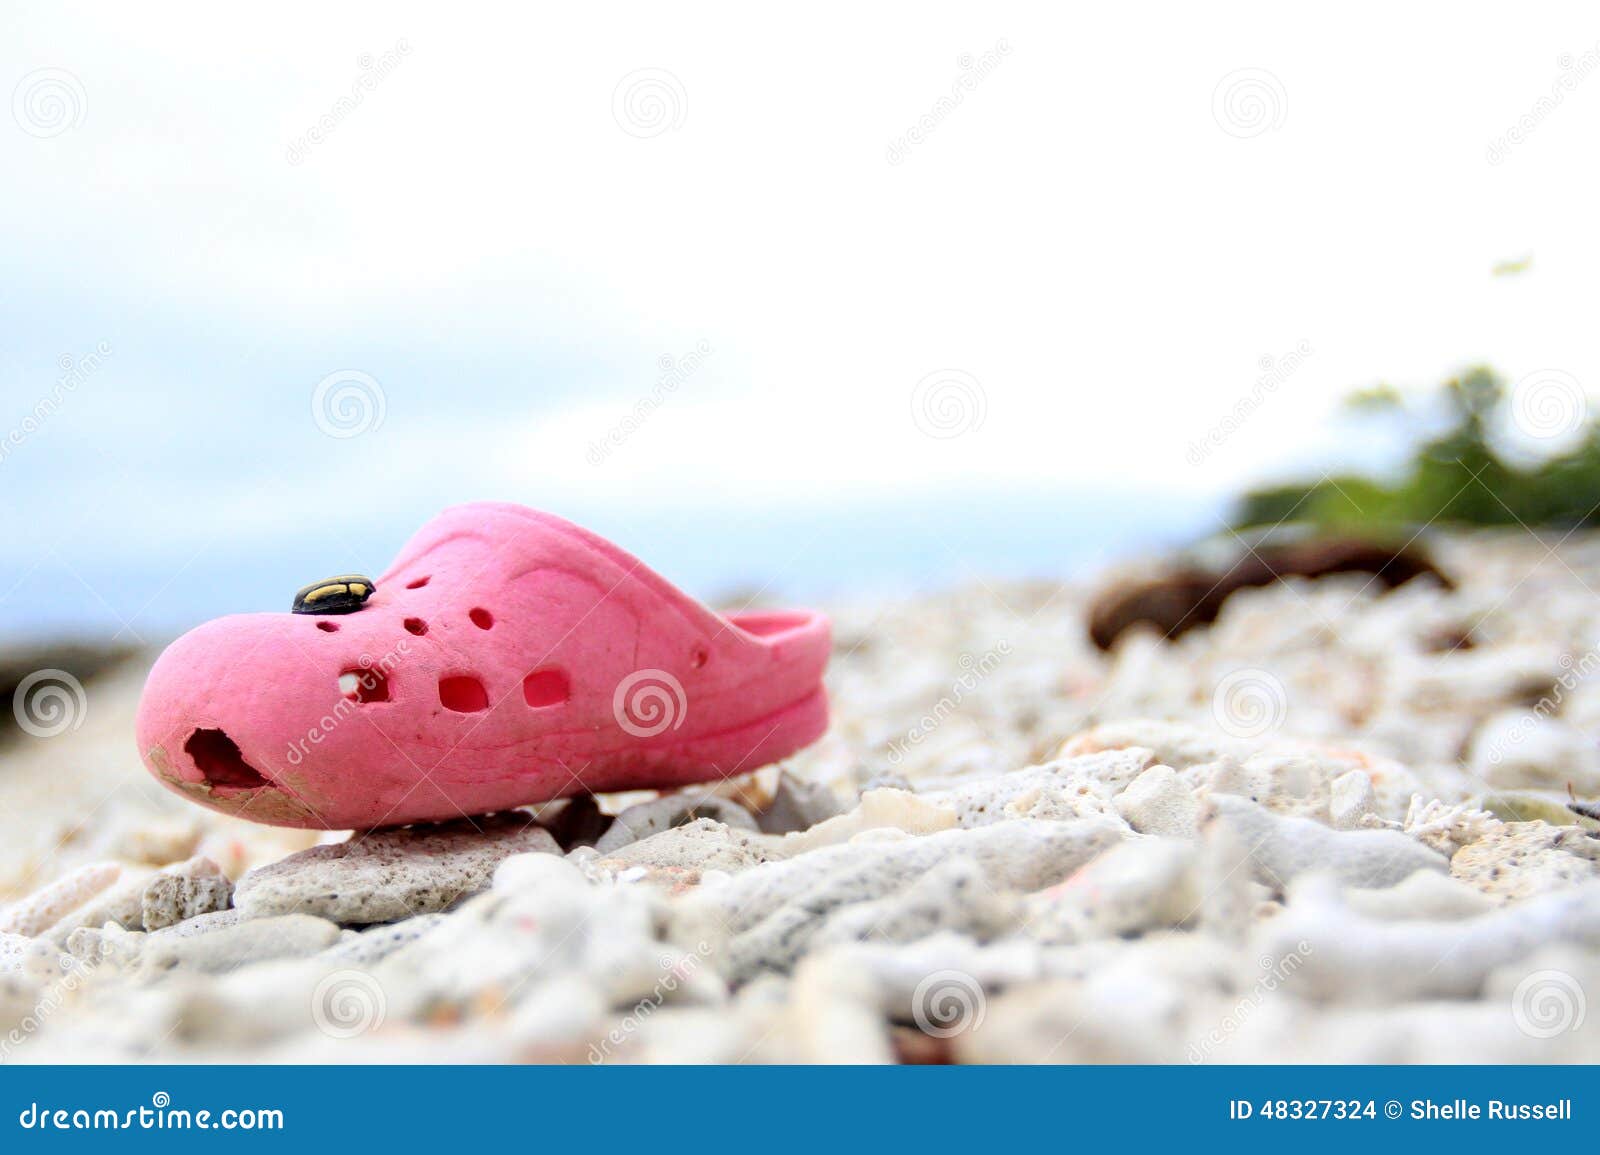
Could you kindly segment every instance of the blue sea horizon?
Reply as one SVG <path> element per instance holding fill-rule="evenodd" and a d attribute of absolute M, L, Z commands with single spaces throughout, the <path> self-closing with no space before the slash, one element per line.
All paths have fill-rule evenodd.
<path fill-rule="evenodd" d="M 837 603 L 859 597 L 937 590 L 972 581 L 1085 578 L 1121 558 L 1171 550 L 1220 530 L 1226 503 L 1198 494 L 1067 491 L 1021 492 L 972 488 L 894 497 L 865 496 L 849 503 L 790 504 L 760 508 L 729 506 L 642 510 L 578 501 L 535 503 L 610 538 L 695 596 L 718 605 L 763 601 Z M 286 610 L 296 587 L 329 574 L 354 570 L 376 577 L 435 508 L 342 518 L 336 507 L 320 512 L 316 533 L 227 532 L 227 527 L 176 521 L 145 552 L 103 547 L 84 537 L 49 546 L 41 558 L 14 549 L 0 568 L 0 635 L 11 641 L 100 640 L 157 644 L 202 621 L 228 613 Z"/>

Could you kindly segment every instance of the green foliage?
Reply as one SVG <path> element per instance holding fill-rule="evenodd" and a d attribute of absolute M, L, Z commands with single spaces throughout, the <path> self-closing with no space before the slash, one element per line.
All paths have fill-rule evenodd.
<path fill-rule="evenodd" d="M 1359 417 L 1393 419 L 1396 412 L 1418 426 L 1417 445 L 1398 481 L 1348 475 L 1298 484 L 1280 484 L 1249 491 L 1238 502 L 1232 521 L 1237 528 L 1271 526 L 1287 521 L 1304 522 L 1334 530 L 1386 534 L 1429 523 L 1465 525 L 1516 525 L 1565 528 L 1600 525 L 1600 426 L 1589 420 L 1577 445 L 1553 456 L 1521 463 L 1503 447 L 1516 444 L 1504 382 L 1487 368 L 1476 368 L 1446 383 L 1439 392 L 1449 421 L 1444 431 L 1424 437 L 1420 420 L 1397 391 L 1387 385 L 1358 392 L 1348 400 L 1348 409 Z"/>
<path fill-rule="evenodd" d="M 1381 412 L 1403 408 L 1403 398 L 1399 391 L 1386 383 L 1355 391 L 1348 396 L 1345 403 L 1346 407 L 1355 412 Z"/>

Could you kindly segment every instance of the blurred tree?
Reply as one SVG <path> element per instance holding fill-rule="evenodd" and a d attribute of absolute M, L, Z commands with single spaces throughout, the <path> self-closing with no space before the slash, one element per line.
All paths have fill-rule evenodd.
<path fill-rule="evenodd" d="M 1357 417 L 1400 416 L 1415 425 L 1418 444 L 1397 481 L 1348 475 L 1305 483 L 1274 484 L 1246 492 L 1238 501 L 1232 521 L 1237 528 L 1269 526 L 1292 520 L 1339 531 L 1386 535 L 1425 523 L 1570 527 L 1600 524 L 1600 427 L 1587 420 L 1579 443 L 1564 452 L 1525 464 L 1509 463 L 1502 448 L 1516 440 L 1504 381 L 1487 368 L 1477 367 L 1446 383 L 1439 392 L 1447 427 L 1429 438 L 1422 432 L 1422 421 L 1397 390 L 1385 385 L 1352 393 L 1346 405 Z"/>

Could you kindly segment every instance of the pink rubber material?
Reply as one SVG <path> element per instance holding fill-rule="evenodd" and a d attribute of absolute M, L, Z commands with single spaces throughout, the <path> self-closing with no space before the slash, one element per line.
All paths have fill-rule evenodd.
<path fill-rule="evenodd" d="M 329 829 L 360 829 L 481 814 L 589 791 L 674 787 L 743 773 L 787 756 L 819 738 L 828 724 L 822 677 L 831 644 L 826 617 L 806 610 L 717 616 L 615 546 L 560 518 L 511 504 L 481 503 L 448 509 L 415 534 L 361 609 L 344 615 L 261 613 L 229 616 L 203 625 L 168 646 L 151 671 L 139 709 L 136 733 L 143 761 L 162 783 L 207 807 L 268 824 Z"/>

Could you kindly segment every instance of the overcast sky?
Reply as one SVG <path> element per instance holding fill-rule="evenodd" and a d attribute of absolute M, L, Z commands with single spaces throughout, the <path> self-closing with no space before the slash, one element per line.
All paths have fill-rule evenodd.
<path fill-rule="evenodd" d="M 1600 122 L 1600 24 L 1592 5 L 1452 6 L 1437 18 L 1389 4 L 1348 5 L 1318 18 L 1274 4 L 1197 6 L 813 5 L 789 21 L 747 6 L 501 8 L 388 4 L 182 10 L 7 2 L 0 10 L 0 211 L 0 436 L 4 435 L 0 628 L 170 629 L 203 614 L 248 608 L 347 564 L 378 571 L 416 523 L 455 500 L 507 498 L 582 517 L 696 588 L 805 575 L 934 574 L 1060 566 L 1133 526 L 1207 528 L 1211 503 L 1248 481 L 1370 450 L 1326 417 L 1349 388 L 1384 381 L 1420 387 L 1479 360 L 1515 379 L 1553 369 L 1587 390 L 1600 380 L 1594 329 Z M 1194 449 L 1252 395 L 1242 427 Z M 1490 273 L 1532 255 L 1524 273 Z"/>

